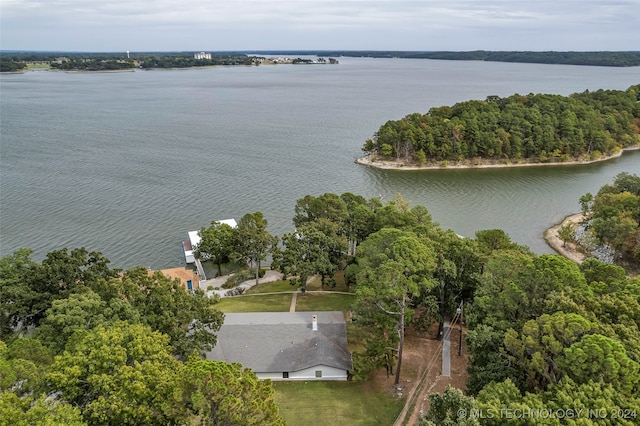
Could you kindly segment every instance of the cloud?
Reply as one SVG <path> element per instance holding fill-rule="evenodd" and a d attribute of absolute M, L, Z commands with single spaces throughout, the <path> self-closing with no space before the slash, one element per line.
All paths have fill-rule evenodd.
<path fill-rule="evenodd" d="M 265 48 L 278 49 L 317 49 L 319 40 L 326 40 L 336 44 L 322 46 L 327 49 L 363 48 L 376 49 L 381 42 L 386 48 L 418 45 L 416 38 L 445 40 L 443 47 L 433 46 L 429 49 L 465 50 L 465 44 L 492 43 L 481 48 L 497 50 L 519 43 L 529 50 L 562 50 L 570 47 L 576 50 L 623 50 L 637 44 L 640 10 L 637 0 L 541 0 L 412 0 L 349 0 L 337 1 L 303 0 L 272 1 L 268 0 L 182 0 L 103 1 L 93 0 L 3 0 L 1 7 L 2 48 L 38 48 L 37 43 L 49 43 L 53 40 L 66 45 L 58 48 L 63 49 L 72 44 L 93 51 L 92 44 L 108 47 L 108 39 L 125 37 L 145 45 L 147 50 L 167 50 L 163 46 L 185 43 L 181 49 L 188 50 L 196 41 L 215 39 L 216 50 Z M 558 41 L 566 43 L 554 48 L 552 34 L 558 34 Z M 172 35 L 174 44 L 166 31 L 181 32 Z M 535 49 L 536 43 L 535 34 L 539 36 L 539 48 Z M 358 39 L 358 46 L 346 45 Z"/>

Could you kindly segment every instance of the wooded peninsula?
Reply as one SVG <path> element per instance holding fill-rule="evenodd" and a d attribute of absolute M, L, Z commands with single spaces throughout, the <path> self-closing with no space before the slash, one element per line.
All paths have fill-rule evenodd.
<path fill-rule="evenodd" d="M 359 163 L 378 167 L 395 168 L 410 168 L 499 166 L 556 163 L 592 162 L 618 155 L 622 150 L 637 148 L 640 144 L 640 85 L 634 85 L 625 90 L 607 90 L 587 91 L 566 96 L 546 94 L 513 95 L 505 98 L 490 96 L 483 100 L 472 100 L 430 109 L 426 114 L 413 113 L 399 120 L 391 120 L 382 125 L 372 138 L 367 139 L 362 149 L 368 155 L 358 159 Z"/>

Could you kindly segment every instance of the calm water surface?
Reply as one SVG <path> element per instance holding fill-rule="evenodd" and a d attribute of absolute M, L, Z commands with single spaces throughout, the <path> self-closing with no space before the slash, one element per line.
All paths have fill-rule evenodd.
<path fill-rule="evenodd" d="M 83 246 L 103 252 L 118 267 L 141 265 L 157 268 L 174 266 L 183 262 L 180 245 L 187 232 L 208 225 L 213 219 L 236 218 L 259 209 L 266 215 L 271 233 L 281 235 L 294 229 L 291 220 L 296 200 L 308 194 L 353 192 L 368 197 L 383 196 L 386 201 L 399 192 L 414 205 L 425 205 L 442 226 L 471 237 L 479 229 L 503 228 L 517 241 L 539 253 L 551 252 L 542 239 L 542 231 L 566 215 L 579 210 L 578 197 L 587 192 L 595 192 L 620 172 L 640 173 L 640 152 L 629 152 L 620 158 L 596 165 L 507 169 L 409 171 L 383 171 L 353 164 L 364 141 L 388 120 L 469 99 L 483 99 L 490 95 L 508 96 L 514 93 L 569 93 L 600 89 L 625 89 L 640 82 L 640 69 L 420 60 L 340 58 L 340 65 L 236 67 L 210 69 L 108 73 L 33 72 L 0 76 L 0 255 L 4 256 L 21 247 L 33 248 L 37 260 L 52 249 Z"/>

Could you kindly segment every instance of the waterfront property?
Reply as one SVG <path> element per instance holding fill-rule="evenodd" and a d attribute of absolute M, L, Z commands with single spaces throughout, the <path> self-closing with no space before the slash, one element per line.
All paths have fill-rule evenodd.
<path fill-rule="evenodd" d="M 283 380 L 347 380 L 349 371 L 353 369 L 352 358 L 347 346 L 346 323 L 342 311 L 314 312 L 270 312 L 248 313 L 227 313 L 223 324 L 217 335 L 218 342 L 211 352 L 206 353 L 207 359 L 229 362 L 239 362 L 244 366 L 252 369 L 260 379 Z"/>
<path fill-rule="evenodd" d="M 194 54 L 194 59 L 201 59 L 211 60 L 212 56 L 211 57 L 211 53 L 199 52 L 195 53 Z"/>

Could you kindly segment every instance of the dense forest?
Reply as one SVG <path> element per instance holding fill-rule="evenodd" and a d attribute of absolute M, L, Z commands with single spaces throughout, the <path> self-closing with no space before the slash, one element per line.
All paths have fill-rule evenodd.
<path fill-rule="evenodd" d="M 640 144 L 640 85 L 634 85 L 625 91 L 613 90 L 588 91 L 567 96 L 545 94 L 513 95 L 505 98 L 490 96 L 484 100 L 471 100 L 453 105 L 432 108 L 425 114 L 415 113 L 398 120 L 387 121 L 363 146 L 363 151 L 372 155 L 371 159 L 396 161 L 401 164 L 422 165 L 445 165 L 449 162 L 466 162 L 472 164 L 530 162 L 534 163 L 559 162 L 577 160 L 595 160 L 618 152 L 622 149 Z"/>
<path fill-rule="evenodd" d="M 254 373 L 239 365 L 204 360 L 198 354 L 216 343 L 215 333 L 223 323 L 223 314 L 214 309 L 217 299 L 208 297 L 201 291 L 188 292 L 179 282 L 158 272 L 152 273 L 145 268 L 136 268 L 123 272 L 109 267 L 109 261 L 99 253 L 80 249 L 51 251 L 41 263 L 31 260 L 29 250 L 23 249 L 0 260 L 0 424 L 7 425 L 142 425 L 193 424 L 282 424 L 274 401 L 272 383 L 259 381 Z"/>
<path fill-rule="evenodd" d="M 467 309 L 466 324 L 468 328 L 466 341 L 471 355 L 466 395 L 450 388 L 444 395 L 431 395 L 432 407 L 423 425 L 449 425 L 599 424 L 636 425 L 640 414 L 640 345 L 640 280 L 626 277 L 623 268 L 589 259 L 579 266 L 557 255 L 527 256 L 516 251 L 497 248 L 483 265 L 483 273 L 478 276 L 473 298 Z M 577 423 L 566 423 L 570 415 Z"/>
<path fill-rule="evenodd" d="M 420 425 L 446 425 L 596 424 L 637 425 L 640 419 L 640 277 L 629 277 L 622 267 L 590 257 L 579 265 L 556 255 L 533 256 L 489 242 L 484 231 L 477 234 L 479 241 L 491 250 L 477 279 L 473 296 L 466 308 L 467 344 L 471 355 L 466 395 L 451 387 L 442 395 L 431 395 L 431 409 Z M 588 193 L 580 199 L 590 243 L 614 248 L 614 260 L 625 259 L 635 270 L 640 263 L 637 252 L 640 241 L 640 177 L 621 172 L 612 184 L 603 186 L 595 197 Z"/>
<path fill-rule="evenodd" d="M 22 71 L 28 66 L 24 63 L 20 62 L 16 62 L 2 58 L 1 60 L 0 58 L 0 72 L 17 72 Z"/>
<path fill-rule="evenodd" d="M 83 58 L 81 59 L 70 59 L 63 62 L 52 62 L 49 66 L 53 69 L 61 70 L 88 71 L 102 71 L 131 70 L 137 67 L 136 63 L 132 60 L 122 59 L 89 59 Z"/>
<path fill-rule="evenodd" d="M 194 59 L 193 55 L 189 56 L 179 55 L 167 55 L 163 56 L 157 55 L 152 56 L 145 56 L 138 59 L 141 68 L 145 69 L 160 68 L 183 68 L 222 65 L 257 65 L 254 57 L 243 55 L 239 56 L 217 55 L 212 55 L 212 59 Z"/>
<path fill-rule="evenodd" d="M 584 219 L 581 227 L 568 236 L 578 242 L 587 252 L 599 254 L 605 259 L 624 265 L 629 265 L 637 269 L 640 265 L 640 180 L 638 176 L 626 173 L 622 173 L 616 176 L 612 184 L 602 186 L 594 197 L 590 192 L 580 198 L 580 202 Z"/>
<path fill-rule="evenodd" d="M 368 380 L 374 369 L 395 367 L 396 385 L 402 373 L 403 342 L 406 326 L 441 336 L 444 320 L 461 321 L 456 309 L 464 303 L 467 351 L 470 355 L 467 393 L 454 389 L 431 396 L 431 408 L 422 421 L 424 425 L 563 424 L 560 419 L 504 416 L 504 410 L 593 410 L 581 416 L 587 426 L 595 415 L 616 416 L 612 424 L 637 425 L 640 401 L 640 277 L 629 277 L 623 268 L 591 257 L 580 265 L 558 255 L 535 255 L 526 247 L 513 242 L 501 229 L 477 231 L 475 238 L 463 238 L 438 226 L 424 206 L 412 206 L 399 195 L 386 203 L 349 193 L 307 196 L 295 202 L 293 220 L 296 230 L 279 238 L 271 235 L 261 211 L 244 215 L 235 228 L 214 221 L 202 230 L 196 256 L 218 264 L 231 261 L 254 266 L 257 279 L 261 263 L 271 254 L 273 268 L 281 271 L 285 280 L 304 291 L 308 276 L 321 275 L 323 287 L 334 287 L 339 273 L 355 295 L 349 339 L 353 352 L 354 380 Z M 254 374 L 240 365 L 203 360 L 201 354 L 217 342 L 215 334 L 225 318 L 216 308 L 218 297 L 209 298 L 200 290 L 189 292 L 178 281 L 140 267 L 125 271 L 111 268 L 102 254 L 81 249 L 51 251 L 40 263 L 32 260 L 26 248 L 0 259 L 0 411 L 9 424 L 32 424 L 45 417 L 52 424 L 193 424 L 282 424 L 270 381 L 258 381 Z M 638 195 L 640 177 L 623 173 L 591 200 L 587 195 L 579 201 L 589 209 L 592 224 L 619 215 L 632 218 L 637 242 Z M 620 197 L 620 209 L 601 210 L 597 204 L 619 205 L 602 198 L 607 196 Z"/>
<path fill-rule="evenodd" d="M 574 65 L 607 66 L 623 67 L 640 65 L 640 52 L 631 51 L 627 52 L 614 52 L 610 51 L 594 52 L 581 52 L 571 51 L 567 52 L 553 51 L 489 51 L 480 50 L 476 51 L 443 51 L 421 52 L 387 51 L 376 51 L 342 52 L 341 56 L 410 58 L 419 59 L 460 60 L 531 63 Z M 329 52 L 333 55 L 338 55 L 340 52 Z"/>
<path fill-rule="evenodd" d="M 259 65 L 255 57 L 242 54 L 212 54 L 211 59 L 195 59 L 193 53 L 111 53 L 36 53 L 31 52 L 27 53 L 19 53 L 3 54 L 1 65 L 3 71 L 10 71 L 23 70 L 27 68 L 27 63 L 47 63 L 51 69 L 81 71 L 98 71 L 131 70 L 137 68 L 147 69 L 164 68 L 183 68 L 222 65 Z"/>

